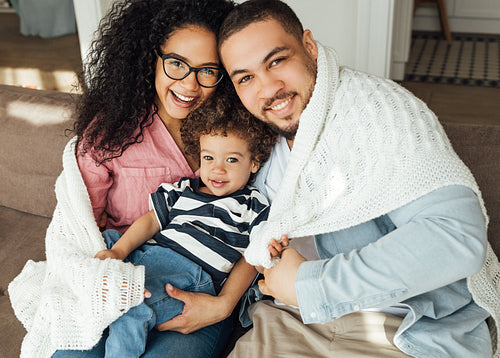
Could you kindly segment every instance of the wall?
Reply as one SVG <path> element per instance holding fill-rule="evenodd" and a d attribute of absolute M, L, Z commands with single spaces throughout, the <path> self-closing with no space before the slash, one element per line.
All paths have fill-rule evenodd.
<path fill-rule="evenodd" d="M 323 44 L 335 48 L 341 64 L 363 71 L 389 78 L 391 72 L 392 42 L 392 34 L 394 11 L 394 2 L 399 0 L 294 0 L 285 0 L 295 11 L 305 27 L 311 30 L 315 38 Z"/>
<path fill-rule="evenodd" d="M 409 58 L 411 42 L 411 33 L 413 14 L 413 0 L 395 0 L 392 46 L 390 77 L 391 79 L 400 81 L 404 79 L 406 64 Z"/>
<path fill-rule="evenodd" d="M 86 57 L 95 32 L 97 30 L 100 19 L 106 14 L 112 4 L 116 0 L 73 0 L 77 25 L 80 47 L 82 60 L 84 63 Z"/>
<path fill-rule="evenodd" d="M 500 34 L 500 0 L 446 0 L 448 18 L 451 32 Z M 423 31 L 441 31 L 437 8 L 434 4 L 422 4 L 418 8 L 414 18 L 413 29 Z"/>
<path fill-rule="evenodd" d="M 393 19 L 394 17 L 395 1 L 412 1 L 410 0 L 283 0 L 292 7 L 301 20 L 304 26 L 312 31 L 315 38 L 325 45 L 335 48 L 341 64 L 384 77 L 389 77 L 391 73 Z M 82 56 L 83 61 L 85 61 L 87 51 L 100 19 L 115 0 L 73 0 L 74 3 Z M 235 0 L 240 3 L 244 0 Z"/>
<path fill-rule="evenodd" d="M 323 44 L 335 48 L 337 53 L 340 63 L 354 67 L 356 66 L 356 48 L 358 13 L 358 1 L 348 0 L 325 1 L 313 0 L 306 1 L 302 0 L 285 0 L 297 14 L 305 29 L 310 29 L 316 39 Z"/>

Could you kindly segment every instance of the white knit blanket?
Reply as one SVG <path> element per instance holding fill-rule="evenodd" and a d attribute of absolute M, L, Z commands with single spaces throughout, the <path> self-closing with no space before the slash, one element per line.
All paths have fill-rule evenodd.
<path fill-rule="evenodd" d="M 89 197 L 78 167 L 75 155 L 75 137 L 66 146 L 63 156 L 63 170 L 56 182 L 55 187 L 57 202 L 53 217 L 46 234 L 46 262 L 38 262 L 28 261 L 20 274 L 9 284 L 8 291 L 13 309 L 17 317 L 28 331 L 22 343 L 21 357 L 50 357 L 57 349 L 75 349 L 84 350 L 92 348 L 99 340 L 104 329 L 128 309 L 142 302 L 144 291 L 144 267 L 109 259 L 105 260 L 94 259 L 95 252 L 106 248 L 94 218 Z"/>
<path fill-rule="evenodd" d="M 334 50 L 319 45 L 317 78 L 312 97 L 301 117 L 298 130 L 283 179 L 271 207 L 268 221 L 252 232 L 250 245 L 245 252 L 245 258 L 250 264 L 271 267 L 277 262 L 270 257 L 267 247 L 270 238 L 279 238 L 283 233 L 292 238 L 337 231 L 365 222 L 394 210 L 436 189 L 450 185 L 463 185 L 472 189 L 478 196 L 487 223 L 488 219 L 480 191 L 470 171 L 457 156 L 436 117 L 425 104 L 403 88 L 392 81 L 338 66 Z M 500 309 L 500 263 L 488 243 L 486 262 L 481 271 L 468 279 L 468 285 L 477 303 L 489 311 L 498 324 Z"/>

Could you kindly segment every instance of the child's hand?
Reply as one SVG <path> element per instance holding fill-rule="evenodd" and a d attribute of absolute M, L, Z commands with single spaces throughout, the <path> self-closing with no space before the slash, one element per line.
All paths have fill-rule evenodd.
<path fill-rule="evenodd" d="M 278 242 L 276 239 L 272 238 L 268 247 L 271 257 L 275 257 L 279 255 L 283 250 L 283 249 L 289 245 L 289 240 L 287 236 L 288 235 L 282 235 L 281 238 L 281 242 Z"/>
<path fill-rule="evenodd" d="M 95 258 L 99 258 L 99 259 L 103 260 L 107 258 L 117 259 L 122 260 L 122 257 L 116 251 L 112 249 L 107 249 L 109 250 L 102 250 L 98 252 L 95 256 Z"/>

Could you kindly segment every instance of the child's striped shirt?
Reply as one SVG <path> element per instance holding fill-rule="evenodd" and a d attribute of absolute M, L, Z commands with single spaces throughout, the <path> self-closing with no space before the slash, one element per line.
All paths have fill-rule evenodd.
<path fill-rule="evenodd" d="M 155 193 L 150 195 L 150 208 L 154 210 L 161 229 L 150 242 L 172 249 L 196 263 L 212 276 L 217 291 L 221 286 L 235 263 L 242 255 L 249 242 L 249 234 L 252 229 L 267 219 L 269 208 L 268 200 L 256 189 L 248 186 L 228 196 L 217 196 L 204 193 L 199 191 L 200 179 L 183 178 L 176 184 L 162 184 Z"/>

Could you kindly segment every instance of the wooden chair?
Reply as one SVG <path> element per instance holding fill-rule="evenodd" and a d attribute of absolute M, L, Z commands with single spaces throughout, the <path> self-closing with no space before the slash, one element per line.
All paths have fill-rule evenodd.
<path fill-rule="evenodd" d="M 441 25 L 442 31 L 444 34 L 448 45 L 451 45 L 452 41 L 448 20 L 446 9 L 446 5 L 445 0 L 414 0 L 414 8 L 413 13 L 415 14 L 417 8 L 421 3 L 428 2 L 436 3 L 438 7 Z"/>

